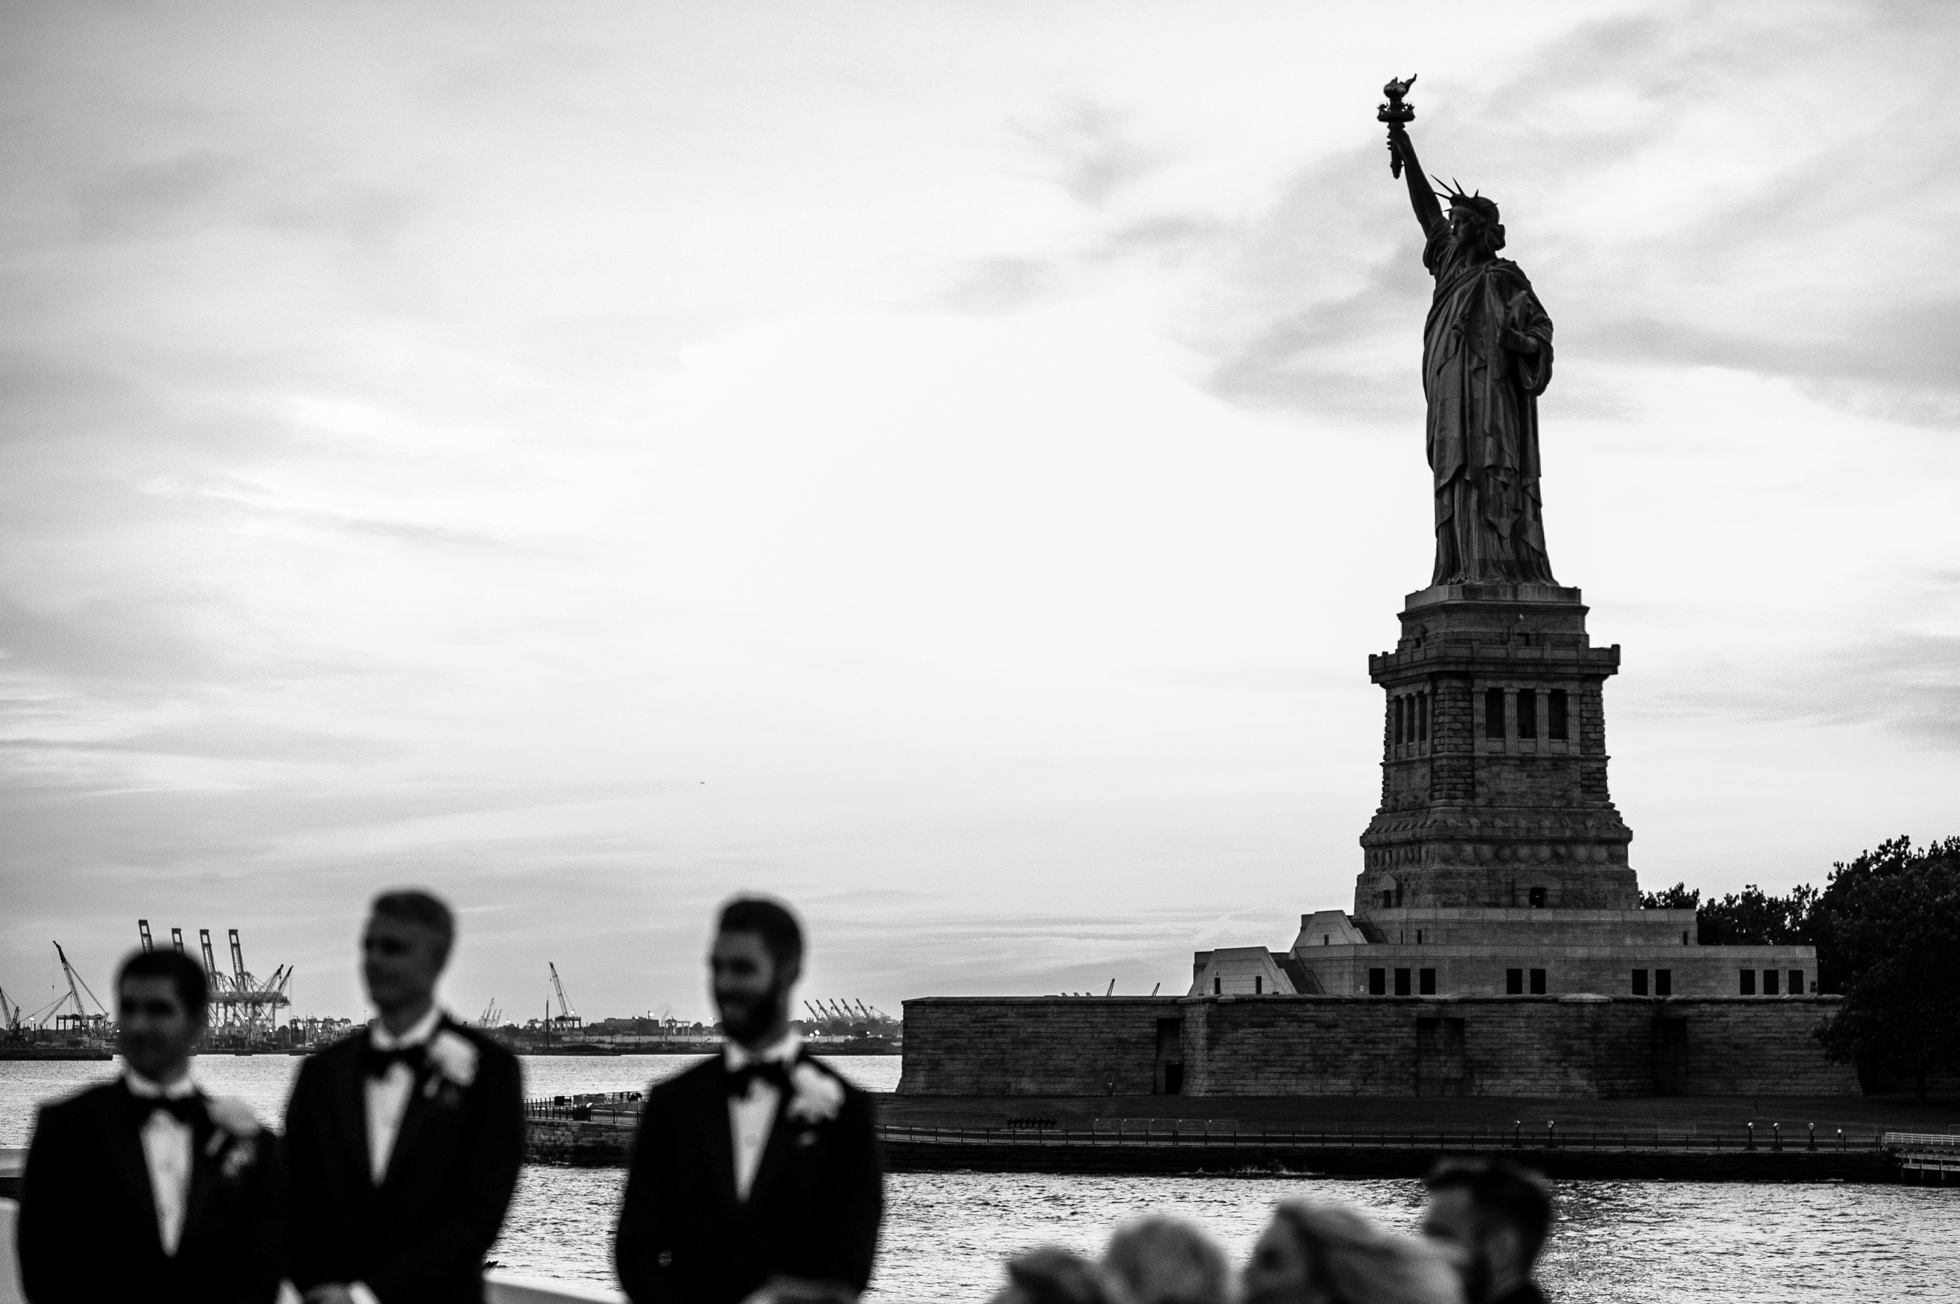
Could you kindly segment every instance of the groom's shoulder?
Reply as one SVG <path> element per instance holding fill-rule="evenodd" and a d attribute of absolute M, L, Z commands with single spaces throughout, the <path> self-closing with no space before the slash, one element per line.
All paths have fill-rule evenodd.
<path fill-rule="evenodd" d="M 850 1079 L 832 1067 L 827 1061 L 827 1057 L 814 1052 L 805 1047 L 798 1056 L 798 1067 L 806 1065 L 816 1070 L 833 1081 L 842 1088 L 847 1097 L 863 1097 L 868 1095 Z"/>
<path fill-rule="evenodd" d="M 94 1084 L 43 1104 L 38 1110 L 40 1123 L 44 1126 L 52 1122 L 56 1127 L 73 1122 L 91 1120 L 117 1107 L 125 1090 L 119 1078 Z"/>
<path fill-rule="evenodd" d="M 444 1019 L 443 1030 L 459 1035 L 470 1044 L 477 1054 L 478 1075 L 496 1081 L 517 1082 L 521 1076 L 519 1057 L 514 1052 L 481 1029 L 465 1025 L 450 1019 Z"/>
<path fill-rule="evenodd" d="M 358 1025 L 326 1044 L 316 1047 L 307 1054 L 301 1065 L 301 1074 L 350 1063 L 360 1055 L 366 1036 L 365 1025 Z"/>
<path fill-rule="evenodd" d="M 445 1018 L 441 1026 L 443 1030 L 462 1037 L 476 1049 L 480 1060 L 491 1061 L 505 1067 L 516 1067 L 518 1057 L 509 1048 L 480 1028 L 465 1024 L 450 1018 Z"/>

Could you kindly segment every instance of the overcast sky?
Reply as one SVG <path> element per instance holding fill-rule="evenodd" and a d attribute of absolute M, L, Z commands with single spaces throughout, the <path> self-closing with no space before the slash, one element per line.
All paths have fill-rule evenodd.
<path fill-rule="evenodd" d="M 137 927 L 240 928 L 253 969 L 296 963 L 299 1011 L 357 1013 L 353 943 L 366 897 L 389 884 L 431 884 L 463 912 L 451 1005 L 536 1013 L 554 959 L 583 1014 L 706 1013 L 700 961 L 714 903 L 740 888 L 782 893 L 813 929 L 811 995 L 856 996 L 891 1011 L 912 995 L 1185 987 L 1194 947 L 1289 943 L 1300 912 L 1348 905 L 1379 783 L 1380 708 L 1365 658 L 1394 645 L 1402 596 L 1427 582 L 1433 544 L 1417 358 L 1430 281 L 1374 115 L 1384 79 L 1413 72 L 1423 162 L 1502 204 L 1510 246 L 1557 323 L 1558 373 L 1541 407 L 1549 555 L 1625 668 L 1606 688 L 1611 779 L 1643 885 L 1789 889 L 1887 837 L 1960 834 L 1960 86 L 1960 9 L 1949 4 L 983 3 L 196 6 L 57 2 L 0 12 L 0 987 L 39 1006 L 58 938 L 100 995 Z"/>

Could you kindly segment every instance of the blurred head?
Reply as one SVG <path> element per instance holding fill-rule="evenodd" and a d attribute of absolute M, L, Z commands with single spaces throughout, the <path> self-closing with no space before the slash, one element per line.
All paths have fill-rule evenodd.
<path fill-rule="evenodd" d="M 1548 1188 L 1539 1176 L 1500 1161 L 1449 1161 L 1437 1167 L 1425 1180 L 1430 1196 L 1423 1223 L 1424 1235 L 1452 1250 L 1470 1304 L 1482 1304 L 1526 1280 L 1553 1222 L 1553 1204 Z"/>
<path fill-rule="evenodd" d="M 419 889 L 385 892 L 374 899 L 362 939 L 362 972 L 371 1002 L 384 1016 L 433 1002 L 435 986 L 448 958 L 455 937 L 454 915 L 440 899 Z"/>
<path fill-rule="evenodd" d="M 1102 1266 L 1111 1294 L 1120 1296 L 1123 1304 L 1225 1304 L 1231 1295 L 1228 1262 L 1218 1247 L 1195 1226 L 1166 1217 L 1149 1217 L 1129 1223 L 1117 1231 L 1102 1255 Z"/>
<path fill-rule="evenodd" d="M 1273 1221 L 1259 1239 L 1243 1275 L 1244 1304 L 1462 1304 L 1459 1281 L 1441 1250 L 1416 1239 L 1388 1233 L 1358 1213 L 1340 1206 L 1288 1202 L 1277 1207 Z"/>
<path fill-rule="evenodd" d="M 188 1060 L 206 1027 L 208 990 L 206 975 L 201 965 L 178 951 L 136 952 L 125 961 L 117 976 L 118 1047 L 128 1066 L 142 1076 L 156 1082 L 172 1082 L 188 1068 Z"/>
<path fill-rule="evenodd" d="M 1009 1283 L 993 1297 L 991 1304 L 1109 1304 L 1096 1266 L 1090 1261 L 1068 1250 L 1052 1247 L 1043 1247 L 1016 1256 L 1005 1265 Z"/>
<path fill-rule="evenodd" d="M 712 994 L 726 1035 L 744 1046 L 774 1038 L 787 1024 L 791 988 L 800 976 L 803 947 L 802 930 L 787 906 L 763 898 L 737 898 L 723 906 L 709 958 Z"/>

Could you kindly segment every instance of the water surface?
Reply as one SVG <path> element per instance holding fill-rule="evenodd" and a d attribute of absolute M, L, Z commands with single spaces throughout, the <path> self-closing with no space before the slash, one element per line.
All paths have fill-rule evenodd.
<path fill-rule="evenodd" d="M 1960 1299 L 1960 1187 L 1654 1182 L 1567 1182 L 1557 1185 L 1563 1220 L 1547 1251 L 1542 1278 L 1554 1300 L 1588 1304 L 1691 1302 L 1942 1300 Z M 1169 1213 L 1198 1222 L 1241 1258 L 1277 1200 L 1299 1198 L 1347 1202 L 1398 1228 L 1413 1228 L 1423 1198 L 1419 1184 L 1408 1180 L 1335 1180 L 1304 1178 L 933 1173 L 891 1175 L 879 1276 L 866 1303 L 985 1300 L 1000 1286 L 1002 1258 L 1018 1249 L 1051 1242 L 1093 1253 L 1117 1223 L 1148 1212 Z M 624 1172 L 527 1165 L 494 1258 L 527 1275 L 613 1285 L 608 1246 Z M 525 1057 L 526 1091 L 531 1095 L 638 1089 L 682 1070 L 698 1056 Z M 114 1075 L 111 1063 L 0 1062 L 0 1146 L 26 1144 L 37 1103 Z M 300 1062 L 297 1058 L 206 1056 L 195 1070 L 209 1091 L 243 1097 L 267 1120 L 277 1119 Z M 899 1057 L 837 1057 L 829 1062 L 868 1090 L 891 1090 L 900 1069 Z"/>

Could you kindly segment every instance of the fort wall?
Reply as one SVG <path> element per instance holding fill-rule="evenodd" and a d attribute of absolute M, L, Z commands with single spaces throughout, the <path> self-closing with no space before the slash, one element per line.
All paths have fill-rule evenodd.
<path fill-rule="evenodd" d="M 1597 1098 L 1736 1094 L 1815 1095 L 1858 1094 L 1855 1072 L 1827 1062 L 1812 1033 L 1839 1005 L 1839 997 L 1637 999 L 1588 996 L 1421 998 L 1322 996 L 1170 998 L 928 998 L 905 1002 L 905 1067 L 898 1091 L 918 1095 L 1480 1096 Z"/>

